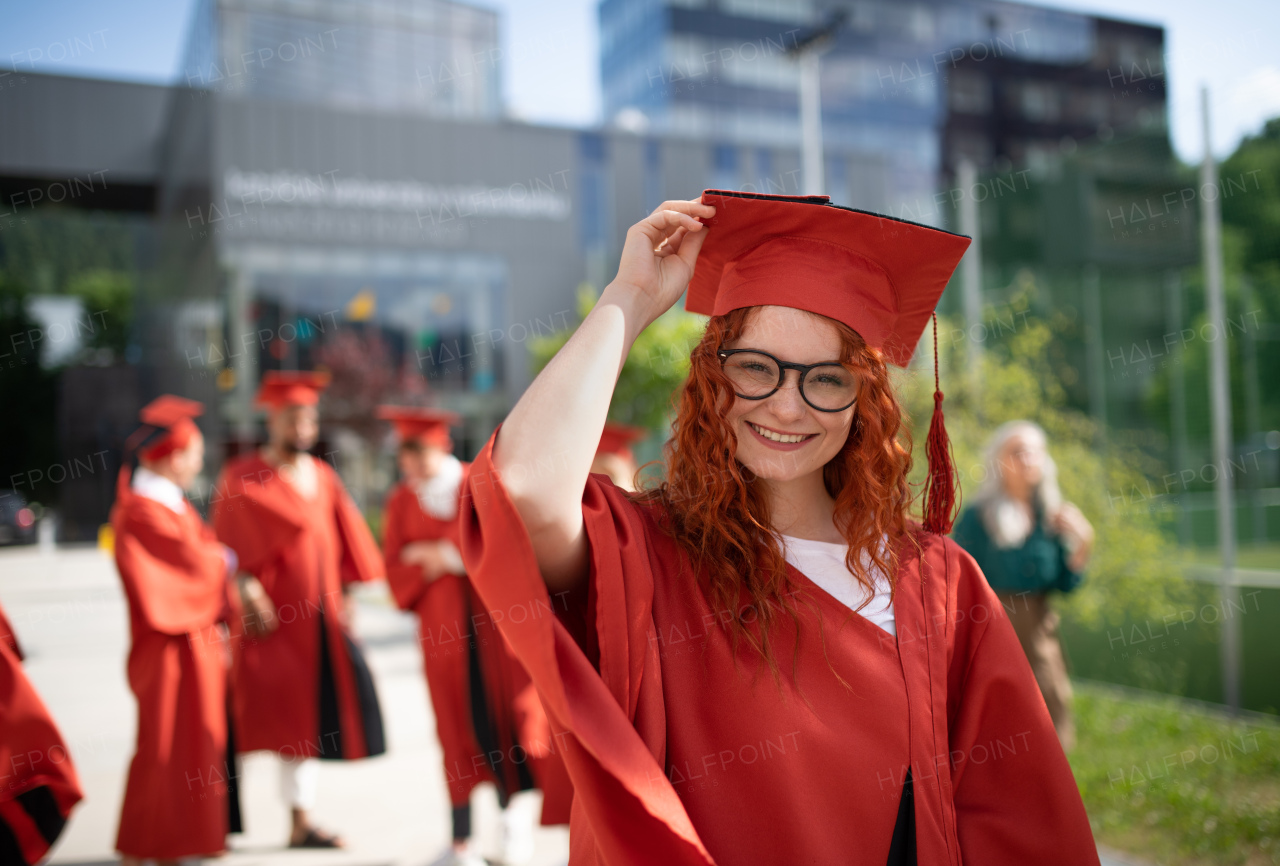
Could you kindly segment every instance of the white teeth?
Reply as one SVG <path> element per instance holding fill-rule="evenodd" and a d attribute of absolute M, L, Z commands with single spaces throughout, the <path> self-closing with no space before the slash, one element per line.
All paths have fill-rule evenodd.
<path fill-rule="evenodd" d="M 779 434 L 748 422 L 752 428 L 763 437 L 773 441 L 785 444 L 793 444 L 803 441 L 809 437 L 806 435 L 795 435 Z"/>

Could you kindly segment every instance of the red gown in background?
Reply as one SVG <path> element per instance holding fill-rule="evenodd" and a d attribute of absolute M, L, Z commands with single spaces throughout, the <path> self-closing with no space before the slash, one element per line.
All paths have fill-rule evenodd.
<path fill-rule="evenodd" d="M 0 607 L 0 864 L 35 864 L 45 856 L 64 828 L 72 809 L 83 797 L 74 767 L 61 735 L 21 666 L 22 655 L 15 635 L 4 613 Z"/>
<path fill-rule="evenodd" d="M 138 701 L 137 747 L 128 774 L 116 847 L 123 854 L 144 858 L 169 859 L 215 854 L 225 850 L 227 833 L 240 829 L 232 819 L 229 785 L 233 783 L 227 763 L 227 648 L 218 624 L 227 608 L 227 577 L 222 548 L 209 528 L 189 504 L 183 513 L 131 491 L 125 478 L 112 513 L 116 561 L 129 604 L 132 643 L 128 663 L 129 684 Z"/>
<path fill-rule="evenodd" d="M 785 615 L 772 635 L 776 673 L 746 646 L 735 652 L 719 621 L 726 615 L 756 621 L 745 600 L 733 611 L 715 611 L 707 604 L 683 550 L 660 529 L 653 508 L 635 503 L 602 476 L 590 476 L 582 503 L 591 556 L 589 587 L 554 617 L 529 538 L 491 463 L 492 439 L 471 467 L 461 520 L 462 553 L 474 586 L 488 608 L 547 612 L 499 626 L 537 685 L 574 783 L 571 864 L 887 864 L 1006 866 L 1099 863 L 1091 832 L 1074 779 L 1015 634 L 973 560 L 949 540 L 917 530 L 901 542 L 895 607 L 896 637 L 857 615 L 791 568 L 800 632 Z"/>
<path fill-rule="evenodd" d="M 252 638 L 238 621 L 232 622 L 232 707 L 237 752 L 271 750 L 287 758 L 359 759 L 385 752 L 382 723 L 372 676 L 347 627 L 343 586 L 382 578 L 381 555 L 364 519 L 327 463 L 316 459 L 317 496 L 308 500 L 256 453 L 227 463 L 214 491 L 213 522 L 218 538 L 238 553 L 240 569 L 257 577 L 277 609 L 279 628 L 264 638 Z"/>
<path fill-rule="evenodd" d="M 384 517 L 384 552 L 388 582 L 399 607 L 417 613 L 425 671 L 443 755 L 451 802 L 455 808 L 467 805 L 473 787 L 487 780 L 499 785 L 501 800 L 533 783 L 545 793 L 541 821 L 545 825 L 568 823 L 573 791 L 543 709 L 529 678 L 486 613 L 465 575 L 447 574 L 428 584 L 419 565 L 400 562 L 400 551 L 414 541 L 447 539 L 458 545 L 458 521 L 437 519 L 422 508 L 417 494 L 403 482 L 390 493 Z M 482 695 L 474 695 L 475 677 L 483 688 Z"/>

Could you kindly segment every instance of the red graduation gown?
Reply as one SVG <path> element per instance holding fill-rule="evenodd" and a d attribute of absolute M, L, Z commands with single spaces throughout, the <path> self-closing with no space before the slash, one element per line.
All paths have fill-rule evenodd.
<path fill-rule="evenodd" d="M 453 807 L 467 805 L 472 789 L 483 780 L 497 783 L 505 796 L 527 786 L 518 769 L 527 762 L 534 783 L 544 791 L 542 824 L 568 824 L 572 789 L 543 709 L 529 678 L 484 609 L 465 575 L 448 574 L 428 584 L 419 565 L 400 562 L 400 551 L 414 541 L 447 539 L 459 544 L 457 520 L 441 520 L 424 511 L 414 490 L 402 482 L 389 494 L 383 522 L 386 574 L 398 606 L 417 613 L 425 669 Z M 485 696 L 486 717 L 476 724 L 472 692 L 473 652 Z"/>
<path fill-rule="evenodd" d="M 160 502 L 135 494 L 129 489 L 126 475 L 112 513 L 116 562 L 129 604 L 132 643 L 128 661 L 129 684 L 138 702 L 137 746 L 128 775 L 116 845 L 120 853 L 143 858 L 174 859 L 223 852 L 229 828 L 226 691 L 228 672 L 227 649 L 218 621 L 224 617 L 228 598 L 225 560 L 214 534 L 189 504 L 181 515 Z"/>
<path fill-rule="evenodd" d="M 63 829 L 72 809 L 83 797 L 72 761 L 60 733 L 22 668 L 16 639 L 0 607 L 0 863 L 35 864 L 44 857 Z"/>
<path fill-rule="evenodd" d="M 0 642 L 8 646 L 16 658 L 20 661 L 25 657 L 18 641 L 16 633 L 4 612 L 0 607 Z"/>
<path fill-rule="evenodd" d="M 917 530 L 902 542 L 895 608 L 897 638 L 850 611 L 792 568 L 800 637 L 786 616 L 772 636 L 778 664 L 777 679 L 750 649 L 734 653 L 717 619 L 726 615 L 753 621 L 751 608 L 715 612 L 704 599 L 682 550 L 658 528 L 653 512 L 595 474 L 584 492 L 583 512 L 591 550 L 589 592 L 567 615 L 506 619 L 499 625 L 536 683 L 554 729 L 565 734 L 564 754 L 576 791 L 571 828 L 571 864 L 738 864 L 743 863 L 886 864 L 908 767 L 912 776 L 918 864 L 1097 864 L 1097 853 L 1077 787 L 1016 636 L 973 560 L 949 540 Z M 463 556 L 478 592 L 489 608 L 551 609 L 526 532 L 491 463 L 492 439 L 472 465 L 461 523 Z"/>
<path fill-rule="evenodd" d="M 359 759 L 385 752 L 381 717 L 370 672 L 345 623 L 343 586 L 382 578 L 381 555 L 367 525 L 335 473 L 324 461 L 316 460 L 318 495 L 306 499 L 256 453 L 227 463 L 213 493 L 213 522 L 218 538 L 237 552 L 241 569 L 257 577 L 277 608 L 278 629 L 263 639 L 246 635 L 239 615 L 232 620 L 232 702 L 237 751 L 271 750 L 289 758 Z"/>

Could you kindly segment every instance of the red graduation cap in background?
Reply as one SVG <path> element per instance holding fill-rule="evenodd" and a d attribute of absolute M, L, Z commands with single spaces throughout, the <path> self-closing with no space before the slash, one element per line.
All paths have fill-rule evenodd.
<path fill-rule="evenodd" d="M 610 421 L 606 421 L 596 455 L 605 454 L 614 454 L 635 461 L 630 446 L 634 443 L 644 439 L 648 435 L 646 430 Z"/>
<path fill-rule="evenodd" d="M 268 371 L 263 376 L 255 401 L 258 406 L 273 410 L 292 405 L 316 405 L 319 401 L 319 393 L 329 385 L 331 377 L 329 373 L 324 371 Z"/>
<path fill-rule="evenodd" d="M 378 407 L 377 417 L 392 422 L 400 441 L 415 440 L 446 450 L 452 450 L 452 441 L 449 434 L 449 428 L 458 425 L 462 419 L 459 414 L 451 411 L 420 407 L 411 407 L 385 405 Z"/>
<path fill-rule="evenodd" d="M 185 448 L 199 431 L 193 419 L 203 414 L 204 408 L 203 403 L 173 395 L 165 394 L 155 399 L 140 410 L 139 417 L 143 425 L 131 435 L 126 444 L 127 451 L 136 451 L 143 459 L 158 460 L 175 451 Z"/>
<path fill-rule="evenodd" d="M 762 305 L 786 306 L 816 313 L 847 324 L 892 364 L 906 367 L 941 295 L 971 241 L 967 237 L 891 217 L 835 206 L 824 196 L 795 197 L 706 190 L 701 201 L 716 208 L 716 215 L 704 221 L 707 232 L 686 297 L 687 311 L 718 316 L 740 308 Z M 956 488 L 941 407 L 943 395 L 938 386 L 935 327 L 935 408 L 926 444 L 930 470 L 924 499 L 924 527 L 931 532 L 948 533 L 954 519 Z"/>

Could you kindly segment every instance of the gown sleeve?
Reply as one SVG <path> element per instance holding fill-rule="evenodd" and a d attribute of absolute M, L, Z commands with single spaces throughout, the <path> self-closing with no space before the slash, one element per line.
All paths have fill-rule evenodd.
<path fill-rule="evenodd" d="M 383 520 L 383 548 L 384 566 L 389 586 L 397 605 L 404 610 L 413 610 L 424 594 L 429 585 L 424 578 L 421 566 L 401 562 L 400 554 L 407 542 L 403 525 L 403 514 L 406 506 L 404 489 L 398 486 L 388 501 Z"/>
<path fill-rule="evenodd" d="M 11 847 L 4 850 L 21 858 L 17 862 L 38 863 L 61 833 L 73 808 L 83 797 L 74 766 L 61 734 L 8 643 L 0 641 L 0 742 L 0 838 L 7 838 Z"/>
<path fill-rule="evenodd" d="M 583 513 L 591 551 L 591 589 L 599 654 L 599 671 L 553 612 L 556 608 L 541 577 L 529 536 L 492 462 L 492 450 L 500 429 L 479 453 L 466 479 L 460 514 L 460 550 L 475 589 L 537 687 L 575 787 L 571 836 L 574 863 L 706 865 L 713 864 L 654 751 L 655 744 L 643 738 L 635 725 L 659 710 L 639 696 L 660 690 L 660 672 L 645 650 L 652 630 L 652 577 L 635 508 L 600 476 L 592 476 L 584 492 Z"/>
<path fill-rule="evenodd" d="M 115 557 L 120 574 L 128 587 L 130 597 L 145 621 L 159 633 L 180 635 L 211 624 L 223 615 L 226 598 L 226 565 L 220 545 L 194 520 L 185 519 L 159 503 L 136 501 L 123 510 L 116 528 Z"/>
<path fill-rule="evenodd" d="M 963 863 L 998 866 L 1030 863 L 1067 866 L 1099 863 L 1096 845 L 1074 776 L 1065 756 L 1026 657 L 998 597 L 990 590 L 972 557 L 948 541 L 948 555 L 957 571 L 954 649 L 948 673 L 950 759 L 958 835 Z"/>
<path fill-rule="evenodd" d="M 9 648 L 19 662 L 25 657 L 18 640 L 16 631 L 12 626 L 2 609 L 0 609 L 0 642 L 9 647 Z"/>
<path fill-rule="evenodd" d="M 381 552 L 365 518 L 349 495 L 336 472 L 323 463 L 333 491 L 335 519 L 342 551 L 340 574 L 343 585 L 376 581 L 384 578 L 385 574 Z"/>

